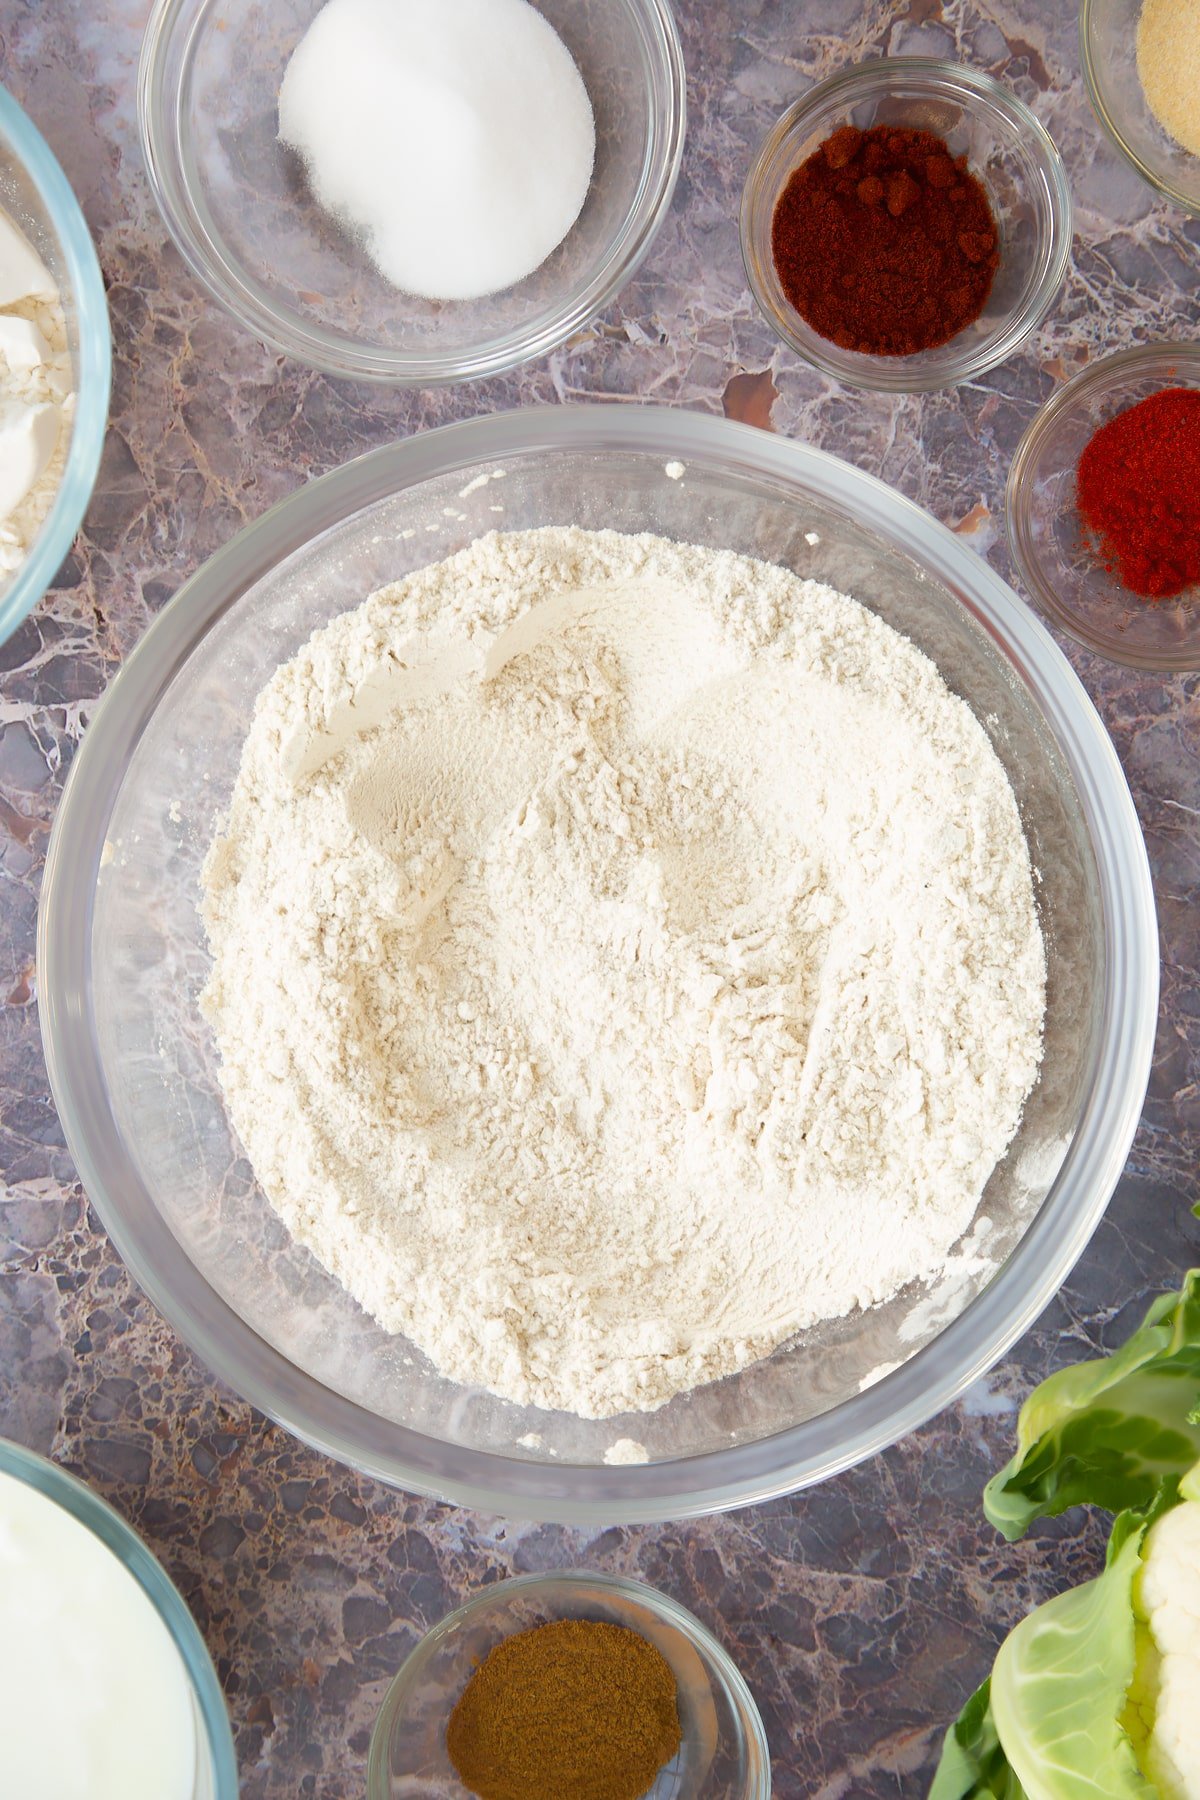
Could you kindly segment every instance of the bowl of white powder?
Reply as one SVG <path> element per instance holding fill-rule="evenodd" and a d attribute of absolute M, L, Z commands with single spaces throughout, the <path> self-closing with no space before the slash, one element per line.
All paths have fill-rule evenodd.
<path fill-rule="evenodd" d="M 836 458 L 720 419 L 605 407 L 495 415 L 382 449 L 313 484 L 233 540 L 161 614 L 116 681 L 76 758 L 48 853 L 38 947 L 44 1040 L 63 1126 L 90 1196 L 138 1278 L 183 1335 L 239 1392 L 330 1453 L 399 1484 L 522 1516 L 626 1521 L 731 1505 L 803 1485 L 876 1451 L 948 1402 L 1033 1321 L 1084 1247 L 1122 1169 L 1147 1082 L 1157 994 L 1157 937 L 1145 850 L 1115 753 L 1084 692 L 1043 627 L 988 567 L 911 503 Z"/>
<path fill-rule="evenodd" d="M 179 1590 L 128 1523 L 96 1493 L 57 1464 L 0 1437 L 0 1741 L 3 1745 L 6 1794 L 87 1795 L 90 1800 L 237 1800 L 238 1782 L 233 1740 L 220 1683 L 203 1638 Z M 69 1734 L 62 1727 L 66 1707 L 72 1720 Z"/>
<path fill-rule="evenodd" d="M 139 72 L 139 121 L 152 188 L 174 242 L 211 294 L 256 336 L 328 374 L 402 385 L 423 386 L 486 377 L 547 353 L 583 329 L 612 299 L 643 259 L 670 204 L 682 157 L 686 103 L 682 49 L 669 0 L 288 0 L 239 0 L 216 8 L 206 0 L 156 0 L 146 30 Z"/>
<path fill-rule="evenodd" d="M 0 87 L 0 643 L 8 637 L 35 606 L 62 565 L 84 515 L 95 482 L 106 427 L 110 380 L 111 336 L 101 271 L 83 214 L 65 175 L 39 132 L 7 91 Z"/>

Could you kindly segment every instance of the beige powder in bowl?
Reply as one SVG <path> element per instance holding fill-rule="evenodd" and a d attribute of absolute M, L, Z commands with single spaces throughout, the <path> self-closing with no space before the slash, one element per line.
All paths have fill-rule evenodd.
<path fill-rule="evenodd" d="M 1137 28 L 1137 69 L 1148 104 L 1163 128 L 1187 151 L 1200 156 L 1200 0 L 1144 0 Z"/>
<path fill-rule="evenodd" d="M 228 815 L 206 862 L 203 913 L 215 962 L 205 994 L 230 1113 L 263 1188 L 290 1228 L 386 1329 L 408 1336 L 446 1376 L 515 1401 L 597 1418 L 653 1409 L 685 1390 L 743 1368 L 815 1322 L 877 1303 L 943 1268 L 1015 1131 L 1041 1059 L 1046 970 L 1030 862 L 1013 790 L 981 724 L 920 651 L 855 600 L 776 566 L 660 538 L 558 528 L 490 536 L 378 593 L 316 634 L 261 693 Z M 605 1460 L 635 1460 L 645 1450 L 624 1438 Z"/>

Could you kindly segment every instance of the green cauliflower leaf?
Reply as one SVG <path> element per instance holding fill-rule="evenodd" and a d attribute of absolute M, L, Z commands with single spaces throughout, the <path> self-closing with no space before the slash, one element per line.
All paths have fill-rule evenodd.
<path fill-rule="evenodd" d="M 1078 1503 L 1091 1503 L 1115 1512 L 1150 1507 L 1163 1483 L 1175 1484 L 1200 1456 L 1200 1269 L 1188 1273 L 1179 1294 L 1163 1296 L 1150 1307 L 1142 1327 L 1114 1354 L 1064 1369 L 1039 1384 L 1020 1411 L 1017 1453 L 984 1490 L 984 1509 L 990 1521 L 1010 1540 L 1020 1537 L 1036 1517 L 1055 1515 Z"/>
<path fill-rule="evenodd" d="M 930 1791 L 929 1800 L 1029 1800 L 1001 1747 L 991 1708 L 989 1678 L 973 1695 L 946 1736 L 938 1769 Z"/>
<path fill-rule="evenodd" d="M 1141 1601 L 1143 1560 L 1154 1524 L 1177 1504 L 1200 1501 L 1200 1271 L 1190 1271 L 1180 1292 L 1157 1300 L 1130 1341 L 1110 1356 L 1060 1372 L 1039 1385 L 1020 1413 L 1017 1453 L 985 1491 L 988 1518 L 1010 1539 L 1019 1537 L 1037 1516 L 1056 1514 L 1077 1503 L 1094 1503 L 1115 1512 L 1104 1575 L 1035 1609 L 1002 1644 L 990 1679 L 972 1697 L 947 1736 L 929 1800 L 1160 1800 L 1157 1785 L 1145 1773 L 1158 1704 L 1159 1658 Z"/>
<path fill-rule="evenodd" d="M 998 1653 L 991 1681 L 991 1704 L 998 1740 L 1029 1800 L 1158 1800 L 1157 1790 L 1142 1773 L 1123 1720 L 1136 1660 L 1133 1584 L 1141 1566 L 1140 1552 L 1147 1528 L 1146 1521 L 1126 1514 L 1103 1575 L 1039 1606 L 1014 1628 Z"/>

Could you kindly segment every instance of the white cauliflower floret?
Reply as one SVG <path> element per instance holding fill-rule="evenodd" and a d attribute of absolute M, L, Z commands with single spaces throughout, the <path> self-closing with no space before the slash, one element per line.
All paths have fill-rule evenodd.
<path fill-rule="evenodd" d="M 1143 1566 L 1136 1585 L 1135 1607 L 1149 1640 L 1140 1662 L 1137 1706 L 1148 1732 L 1140 1751 L 1143 1769 L 1165 1800 L 1200 1800 L 1200 1501 L 1192 1500 L 1176 1506 L 1152 1526 L 1143 1551 Z"/>

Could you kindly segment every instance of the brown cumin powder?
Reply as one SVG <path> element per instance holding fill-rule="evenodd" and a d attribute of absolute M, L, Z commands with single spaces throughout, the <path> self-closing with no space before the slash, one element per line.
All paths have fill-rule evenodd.
<path fill-rule="evenodd" d="M 478 1667 L 451 1713 L 446 1738 L 448 1755 L 463 1784 L 483 1800 L 641 1800 L 681 1744 L 675 1676 L 661 1653 L 636 1631 L 609 1622 L 570 1618 L 535 1627 L 501 1641 Z"/>

